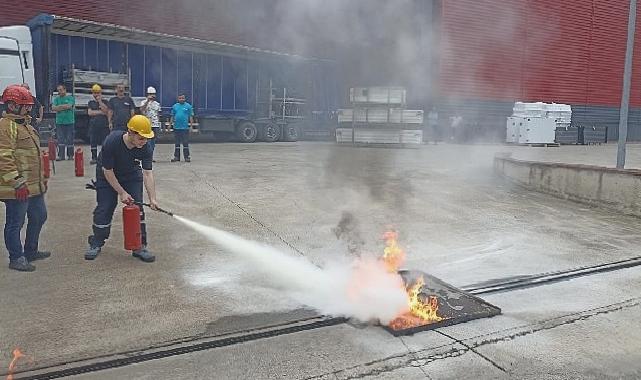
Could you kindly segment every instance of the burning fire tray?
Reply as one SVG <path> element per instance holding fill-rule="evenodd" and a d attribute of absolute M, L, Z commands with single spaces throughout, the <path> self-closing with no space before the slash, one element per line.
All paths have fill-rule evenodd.
<path fill-rule="evenodd" d="M 476 319 L 495 316 L 501 314 L 501 309 L 479 298 L 454 287 L 426 273 L 418 271 L 400 270 L 400 274 L 408 288 L 414 286 L 418 294 L 418 300 L 424 304 L 435 304 L 436 313 L 429 319 L 422 319 L 411 314 L 402 315 L 383 327 L 394 336 L 411 335 L 417 332 L 429 330 L 465 322 Z M 416 287 L 421 278 L 424 285 Z"/>

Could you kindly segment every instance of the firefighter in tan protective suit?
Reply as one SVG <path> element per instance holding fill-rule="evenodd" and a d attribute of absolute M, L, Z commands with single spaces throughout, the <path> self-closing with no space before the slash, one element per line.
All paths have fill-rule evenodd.
<path fill-rule="evenodd" d="M 6 205 L 6 217 L 4 229 L 4 238 L 10 261 L 9 268 L 20 271 L 30 272 L 36 270 L 31 261 L 48 258 L 52 253 L 38 250 L 39 235 L 47 217 L 44 195 L 47 189 L 47 184 L 43 174 L 38 133 L 30 124 L 30 115 L 34 102 L 29 90 L 19 85 L 10 85 L 3 91 L 2 100 L 5 109 L 0 120 L 0 199 Z M 24 247 L 21 240 L 21 230 L 26 219 L 28 219 Z"/>

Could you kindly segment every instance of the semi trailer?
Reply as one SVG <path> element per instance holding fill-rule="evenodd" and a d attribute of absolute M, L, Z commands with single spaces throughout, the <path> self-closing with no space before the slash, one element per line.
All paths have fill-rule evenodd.
<path fill-rule="evenodd" d="M 157 98 L 162 107 L 163 119 L 168 119 L 170 109 L 179 94 L 184 94 L 194 107 L 200 133 L 238 139 L 243 142 L 297 140 L 301 123 L 312 113 L 330 113 L 337 108 L 335 64 L 332 60 L 302 57 L 294 54 L 216 41 L 211 41 L 147 31 L 129 27 L 45 14 L 33 18 L 25 25 L 0 27 L 0 87 L 15 83 L 28 83 L 35 95 L 44 105 L 48 123 L 52 123 L 51 101 L 58 83 L 64 83 L 70 93 L 76 97 L 76 137 L 86 138 L 88 121 L 86 105 L 90 98 L 90 87 L 95 81 L 104 87 L 106 99 L 114 95 L 112 88 L 120 83 L 125 85 L 127 94 L 138 104 L 145 96 L 145 89 L 150 85 L 158 90 Z"/>

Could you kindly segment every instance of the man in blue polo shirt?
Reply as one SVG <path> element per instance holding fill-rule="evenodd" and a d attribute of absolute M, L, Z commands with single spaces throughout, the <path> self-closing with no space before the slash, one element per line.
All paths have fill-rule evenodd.
<path fill-rule="evenodd" d="M 180 161 L 180 148 L 181 142 L 183 147 L 183 154 L 186 162 L 190 162 L 189 141 L 189 134 L 193 124 L 193 118 L 194 114 L 192 105 L 186 102 L 186 97 L 183 93 L 178 96 L 178 102 L 172 106 L 170 124 L 173 125 L 175 141 L 175 147 L 174 158 L 171 159 L 171 162 L 176 162 Z"/>

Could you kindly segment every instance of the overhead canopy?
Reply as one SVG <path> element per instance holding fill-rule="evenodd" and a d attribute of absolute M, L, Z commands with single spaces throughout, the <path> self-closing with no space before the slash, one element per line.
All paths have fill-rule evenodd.
<path fill-rule="evenodd" d="M 148 31 L 132 27 L 72 18 L 47 14 L 40 14 L 26 24 L 31 28 L 50 24 L 52 33 L 95 38 L 174 48 L 179 48 L 183 50 L 191 50 L 237 56 L 260 58 L 285 58 L 305 60 L 322 60 L 308 58 L 297 55 L 249 46 L 201 39 Z"/>

